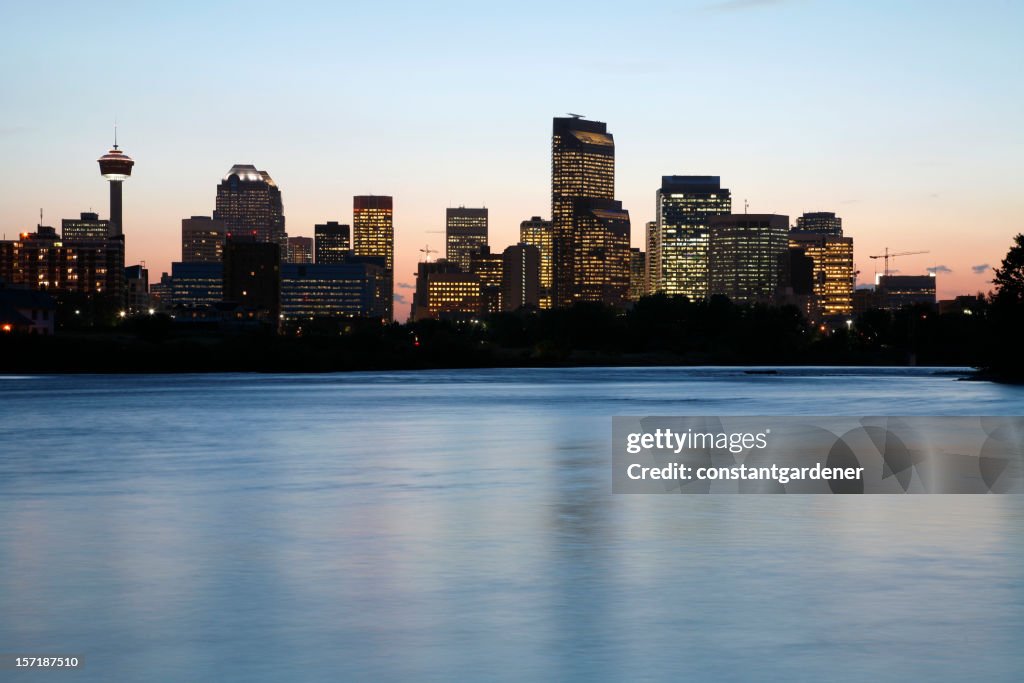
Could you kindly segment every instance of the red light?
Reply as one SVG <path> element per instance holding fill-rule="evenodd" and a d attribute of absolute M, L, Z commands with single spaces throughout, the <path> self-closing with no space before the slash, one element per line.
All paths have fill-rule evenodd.
<path fill-rule="evenodd" d="M 5 333 L 10 333 L 12 330 L 12 325 L 10 324 L 4 324 L 1 329 Z"/>

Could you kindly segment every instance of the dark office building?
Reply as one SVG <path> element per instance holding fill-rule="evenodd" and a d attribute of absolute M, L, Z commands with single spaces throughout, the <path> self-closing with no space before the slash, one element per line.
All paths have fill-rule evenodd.
<path fill-rule="evenodd" d="M 182 220 L 182 241 L 181 258 L 182 262 L 221 262 L 223 258 L 224 243 L 226 238 L 226 227 L 223 221 L 204 216 L 194 216 Z"/>
<path fill-rule="evenodd" d="M 878 284 L 875 290 L 876 300 L 881 308 L 896 310 L 907 306 L 922 305 L 934 308 L 936 304 L 936 277 L 931 274 L 926 275 L 883 275 L 878 277 Z"/>
<path fill-rule="evenodd" d="M 488 245 L 488 208 L 473 208 L 459 207 L 446 209 L 446 259 L 459 265 L 463 272 L 470 272 L 470 263 L 474 254 L 478 253 Z"/>
<path fill-rule="evenodd" d="M 170 293 L 165 302 L 166 307 L 182 306 L 191 308 L 202 307 L 212 307 L 220 303 L 224 298 L 223 278 L 224 274 L 223 262 L 176 262 L 171 264 L 172 270 L 169 280 Z M 162 279 L 163 287 L 167 285 Z"/>
<path fill-rule="evenodd" d="M 797 218 L 796 225 L 793 229 L 794 232 L 805 233 L 811 233 L 841 237 L 843 234 L 842 223 L 842 219 L 831 212 L 808 212 Z"/>
<path fill-rule="evenodd" d="M 237 164 L 230 169 L 217 188 L 216 205 L 213 218 L 224 222 L 227 233 L 238 235 L 254 235 L 259 242 L 274 242 L 283 250 L 287 249 L 285 223 L 281 191 L 267 172 L 258 170 L 252 165 Z"/>
<path fill-rule="evenodd" d="M 133 265 L 125 268 L 126 296 L 127 310 L 128 314 L 137 314 L 146 313 L 151 308 L 149 290 L 148 270 L 141 265 Z"/>
<path fill-rule="evenodd" d="M 553 262 L 552 293 L 554 306 L 568 306 L 577 301 L 596 301 L 620 306 L 628 297 L 629 273 L 629 215 L 614 198 L 614 174 L 615 152 L 614 141 L 605 123 L 572 117 L 553 118 L 552 155 L 552 184 Z"/>
<path fill-rule="evenodd" d="M 506 247 L 503 253 L 501 306 L 504 311 L 515 311 L 524 306 L 534 308 L 540 307 L 541 298 L 541 263 L 542 257 L 540 251 L 535 245 L 523 243 Z"/>
<path fill-rule="evenodd" d="M 314 247 L 315 255 L 314 262 L 318 264 L 332 264 L 343 263 L 352 252 L 350 226 L 333 221 L 315 225 L 314 230 L 314 237 L 315 243 Z"/>
<path fill-rule="evenodd" d="M 323 318 L 367 317 L 384 317 L 378 305 L 379 295 L 384 269 L 382 263 L 349 262 L 332 264 L 284 264 L 281 268 L 281 310 L 284 321 L 296 321 Z"/>
<path fill-rule="evenodd" d="M 709 223 L 709 295 L 725 295 L 736 303 L 770 303 L 779 295 L 786 282 L 789 262 L 788 247 L 789 220 L 787 216 L 770 214 L 733 214 L 711 217 Z"/>
<path fill-rule="evenodd" d="M 241 306 L 260 318 L 264 318 L 276 325 L 280 312 L 280 277 L 281 247 L 275 242 L 261 242 L 251 239 L 229 237 L 225 246 L 224 271 L 224 300 Z"/>

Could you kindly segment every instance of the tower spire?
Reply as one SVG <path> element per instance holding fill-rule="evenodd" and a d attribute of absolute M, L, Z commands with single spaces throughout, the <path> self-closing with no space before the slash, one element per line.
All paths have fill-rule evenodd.
<path fill-rule="evenodd" d="M 117 121 L 115 117 L 114 126 L 114 140 L 113 149 L 118 149 L 117 136 Z"/>

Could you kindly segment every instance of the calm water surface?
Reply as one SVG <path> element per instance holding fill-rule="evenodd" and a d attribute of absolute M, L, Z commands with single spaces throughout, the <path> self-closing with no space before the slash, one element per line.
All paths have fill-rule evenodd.
<path fill-rule="evenodd" d="M 610 416 L 672 414 L 1024 414 L 1024 389 L 970 381 L 929 370 L 785 369 L 778 375 L 746 375 L 735 369 L 629 369 L 451 371 L 325 375 L 58 376 L 0 378 L 0 652 L 80 653 L 86 666 L 75 672 L 0 672 L 3 681 L 316 681 L 603 680 L 1020 681 L 1024 673 L 1024 496 L 612 496 L 610 492 Z"/>

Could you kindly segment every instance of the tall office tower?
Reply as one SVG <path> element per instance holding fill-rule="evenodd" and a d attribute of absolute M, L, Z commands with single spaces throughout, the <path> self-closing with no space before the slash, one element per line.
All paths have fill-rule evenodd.
<path fill-rule="evenodd" d="M 605 123 L 571 117 L 553 119 L 552 152 L 552 196 L 553 250 L 552 304 L 557 307 L 567 306 L 577 301 L 600 301 L 618 306 L 627 298 L 629 263 L 629 215 L 614 198 L 614 141 Z"/>
<path fill-rule="evenodd" d="M 710 217 L 731 214 L 731 195 L 729 190 L 721 187 L 719 176 L 663 176 L 661 185 L 656 194 L 657 224 L 657 260 L 660 267 L 655 275 L 657 279 L 650 292 L 662 291 L 670 295 L 683 295 L 692 300 L 702 300 L 708 296 L 708 229 Z"/>
<path fill-rule="evenodd" d="M 194 216 L 182 220 L 182 241 L 181 262 L 221 262 L 223 258 L 224 245 L 227 231 L 223 221 L 204 216 Z"/>
<path fill-rule="evenodd" d="M 123 234 L 122 195 L 122 184 L 131 174 L 134 162 L 128 155 L 119 150 L 116 138 L 116 128 L 113 148 L 97 160 L 103 177 L 110 183 L 110 212 L 111 236 Z"/>
<path fill-rule="evenodd" d="M 786 282 L 786 273 L 789 259 L 788 246 L 788 216 L 769 214 L 731 214 L 723 216 L 711 216 L 709 223 L 708 256 L 709 296 L 723 295 L 737 303 L 768 303 L 775 299 Z"/>
<path fill-rule="evenodd" d="M 659 290 L 661 267 L 661 246 L 660 234 L 657 221 L 648 221 L 645 226 L 645 290 L 645 294 L 656 294 Z"/>
<path fill-rule="evenodd" d="M 315 262 L 319 264 L 333 264 L 344 263 L 351 251 L 350 226 L 333 221 L 315 225 L 314 229 L 315 249 Z"/>
<path fill-rule="evenodd" d="M 632 301 L 637 301 L 646 294 L 646 262 L 645 253 L 638 248 L 630 248 L 630 266 L 629 299 Z"/>
<path fill-rule="evenodd" d="M 823 234 L 840 237 L 843 235 L 842 224 L 842 219 L 831 212 L 812 212 L 806 213 L 797 218 L 796 226 L 793 229 L 794 232 Z"/>
<path fill-rule="evenodd" d="M 540 281 L 539 308 L 548 309 L 552 306 L 551 294 L 553 269 L 552 222 L 543 220 L 540 216 L 534 216 L 527 220 L 522 221 L 520 225 L 520 243 L 536 246 L 540 254 Z"/>
<path fill-rule="evenodd" d="M 503 253 L 501 306 L 503 311 L 515 311 L 523 307 L 537 308 L 540 303 L 541 293 L 541 252 L 534 244 L 521 243 L 506 248 Z"/>
<path fill-rule="evenodd" d="M 212 218 L 223 221 L 227 232 L 236 235 L 255 235 L 257 241 L 278 243 L 283 253 L 287 248 L 284 216 L 281 191 L 267 172 L 258 170 L 252 165 L 236 164 L 231 168 L 217 187 L 216 204 Z"/>
<path fill-rule="evenodd" d="M 111 221 L 99 219 L 98 214 L 90 212 L 82 212 L 79 219 L 62 219 L 61 239 L 66 242 L 75 242 L 85 240 L 104 240 L 114 235 L 114 226 Z"/>
<path fill-rule="evenodd" d="M 385 261 L 386 293 L 386 300 L 381 302 L 387 319 L 393 318 L 394 227 L 393 222 L 393 201 L 391 196 L 369 196 L 354 196 L 353 215 L 353 251 L 355 256 L 383 257 Z"/>
<path fill-rule="evenodd" d="M 313 238 L 297 236 L 287 238 L 288 249 L 286 262 L 296 264 L 313 264 Z"/>
<path fill-rule="evenodd" d="M 502 300 L 503 262 L 504 258 L 502 254 L 491 254 L 489 247 L 485 245 L 472 254 L 468 271 L 462 271 L 474 274 L 480 279 L 481 307 L 481 313 L 486 314 L 498 313 L 503 310 Z"/>
<path fill-rule="evenodd" d="M 260 242 L 249 236 L 229 237 L 225 245 L 223 274 L 224 300 L 238 304 L 266 320 L 276 327 L 280 312 L 280 274 L 281 252 L 280 245 L 275 242 Z"/>
<path fill-rule="evenodd" d="M 488 243 L 488 208 L 473 208 L 459 207 L 446 209 L 446 259 L 450 262 L 457 263 L 464 272 L 470 272 L 470 262 L 473 255 L 480 252 Z"/>
<path fill-rule="evenodd" d="M 853 312 L 854 269 L 853 246 L 853 238 L 824 233 L 806 232 L 794 230 L 789 233 L 789 247 L 801 249 L 813 262 L 812 282 L 813 290 L 813 305 L 809 307 L 808 314 L 812 321 L 816 322 L 820 317 L 841 316 L 850 316 Z"/>
<path fill-rule="evenodd" d="M 578 201 L 574 208 L 573 218 L 575 229 L 573 279 L 570 284 L 574 293 L 573 301 L 602 303 L 620 308 L 628 301 L 630 276 L 630 218 L 628 212 L 621 207 L 621 202 L 611 200 L 586 199 Z"/>

